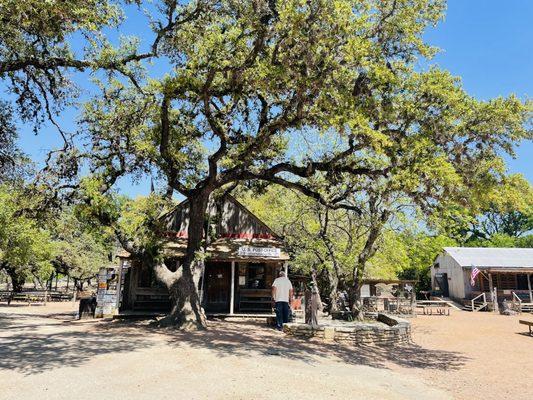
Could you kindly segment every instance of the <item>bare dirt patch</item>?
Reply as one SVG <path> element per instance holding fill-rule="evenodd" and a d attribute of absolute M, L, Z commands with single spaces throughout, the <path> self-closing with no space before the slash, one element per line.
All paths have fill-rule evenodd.
<path fill-rule="evenodd" d="M 454 311 L 450 317 L 440 316 L 423 316 L 413 319 L 412 334 L 414 342 L 428 351 L 442 349 L 463 356 L 461 368 L 452 368 L 443 374 L 433 369 L 414 369 L 418 376 L 422 376 L 427 382 L 434 382 L 436 386 L 451 391 L 456 399 L 530 399 L 533 394 L 533 337 L 526 335 L 528 327 L 518 323 L 519 318 L 533 321 L 533 315 L 525 314 L 514 316 L 506 316 L 485 312 L 473 313 Z M 392 370 L 398 370 L 392 365 Z"/>

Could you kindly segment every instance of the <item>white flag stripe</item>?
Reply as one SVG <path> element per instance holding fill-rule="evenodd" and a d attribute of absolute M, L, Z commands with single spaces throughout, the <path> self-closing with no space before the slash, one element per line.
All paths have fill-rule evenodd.
<path fill-rule="evenodd" d="M 471 286 L 475 286 L 475 280 L 477 276 L 480 272 L 480 270 L 476 267 L 474 267 L 471 272 L 471 278 L 470 280 Z"/>

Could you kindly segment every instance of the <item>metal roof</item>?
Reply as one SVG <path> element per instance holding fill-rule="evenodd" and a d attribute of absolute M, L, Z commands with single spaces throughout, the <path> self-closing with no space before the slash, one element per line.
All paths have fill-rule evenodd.
<path fill-rule="evenodd" d="M 495 267 L 518 268 L 524 268 L 533 267 L 533 248 L 491 248 L 469 247 L 445 247 L 444 250 L 459 264 L 463 267 L 493 268 Z"/>

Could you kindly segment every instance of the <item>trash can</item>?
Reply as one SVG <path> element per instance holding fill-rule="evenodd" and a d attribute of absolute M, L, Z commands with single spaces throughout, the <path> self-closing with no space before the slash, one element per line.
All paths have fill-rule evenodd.
<path fill-rule="evenodd" d="M 89 297 L 80 299 L 79 306 L 79 319 L 94 318 L 95 316 L 96 304 L 97 304 L 95 295 L 91 297 Z"/>

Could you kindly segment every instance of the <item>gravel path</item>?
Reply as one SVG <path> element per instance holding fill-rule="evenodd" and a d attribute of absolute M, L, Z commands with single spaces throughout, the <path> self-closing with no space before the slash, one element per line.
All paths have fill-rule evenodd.
<path fill-rule="evenodd" d="M 477 392 L 465 386 L 472 366 L 477 371 L 490 355 L 484 347 L 481 355 L 474 351 L 477 347 L 466 344 L 459 346 L 440 331 L 443 327 L 466 329 L 462 313 L 449 317 L 420 317 L 414 320 L 415 344 L 388 351 L 374 348 L 351 348 L 330 343 L 293 339 L 260 324 L 246 323 L 212 322 L 208 332 L 184 333 L 170 329 L 154 329 L 142 323 L 91 321 L 74 321 L 72 303 L 52 303 L 45 307 L 0 306 L 0 399 L 287 399 L 448 399 L 475 394 L 472 398 L 489 398 L 481 380 Z M 513 332 L 510 347 L 520 346 L 515 353 L 507 354 L 512 376 L 513 365 L 525 366 L 514 362 L 516 353 L 533 347 L 533 339 Z M 519 393 L 501 389 L 515 399 L 521 399 Z M 500 318 L 499 322 L 516 324 L 514 320 Z M 517 384 L 516 379 L 505 383 L 509 388 Z M 499 317 L 484 315 L 490 321 Z M 509 333 L 503 329 L 498 335 Z"/>

